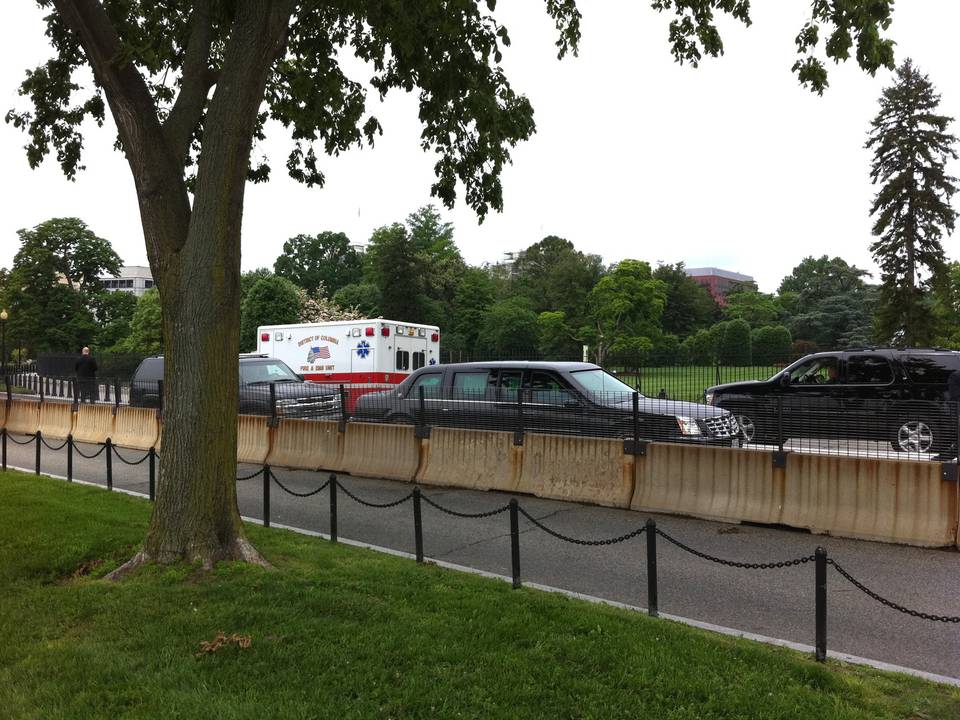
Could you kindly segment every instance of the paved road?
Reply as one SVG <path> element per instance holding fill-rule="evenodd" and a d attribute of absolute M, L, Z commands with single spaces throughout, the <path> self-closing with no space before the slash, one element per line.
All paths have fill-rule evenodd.
<path fill-rule="evenodd" d="M 770 562 L 812 554 L 818 544 L 867 586 L 904 605 L 934 614 L 960 616 L 960 553 L 827 537 L 778 528 L 727 524 L 653 514 L 660 528 L 691 546 L 717 556 L 747 562 Z M 701 560 L 659 539 L 659 587 L 662 612 L 810 645 L 814 643 L 814 564 L 778 570 L 760 571 L 735 569 Z M 829 576 L 829 649 L 949 676 L 960 679 L 960 626 L 916 619 L 885 608 L 858 591 L 831 569 Z M 635 539 L 614 546 L 580 547 L 555 540 L 521 517 L 521 565 L 523 579 L 640 606 L 646 603 L 643 539 Z M 505 575 L 510 575 L 509 521 L 506 513 L 480 520 L 461 520 L 423 504 L 425 553 L 430 557 Z M 521 505 L 552 529 L 577 538 L 616 537 L 643 524 L 646 514 L 522 496 Z M 339 536 L 412 553 L 413 549 L 412 503 L 383 511 L 362 507 L 340 493 Z M 271 521 L 321 532 L 328 532 L 328 493 L 304 499 L 291 496 L 273 485 Z M 424 494 L 447 507 L 468 513 L 501 507 L 511 496 L 499 493 L 424 487 Z M 342 476 L 343 485 L 361 498 L 384 503 L 409 493 L 410 484 Z M 238 483 L 239 510 L 246 516 L 262 518 L 262 485 L 259 478 Z M 147 492 L 147 463 L 131 468 L 114 459 L 115 486 Z M 326 474 L 278 469 L 275 474 L 292 490 L 305 493 L 321 485 Z M 75 457 L 74 472 L 76 478 L 104 484 L 104 455 L 92 461 Z M 8 464 L 32 469 L 35 449 L 8 442 Z M 66 450 L 56 453 L 43 448 L 42 471 L 66 475 Z M 120 450 L 128 460 L 143 457 L 140 451 Z M 240 466 L 238 475 L 250 474 L 256 466 Z M 87 455 L 99 448 L 80 445 Z"/>

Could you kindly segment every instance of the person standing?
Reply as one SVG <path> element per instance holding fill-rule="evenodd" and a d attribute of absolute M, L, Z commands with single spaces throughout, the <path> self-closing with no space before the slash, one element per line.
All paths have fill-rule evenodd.
<path fill-rule="evenodd" d="M 96 360 L 91 356 L 89 347 L 82 347 L 81 356 L 75 363 L 75 371 L 77 379 L 78 390 L 81 402 L 87 401 L 93 403 L 96 399 L 96 373 L 98 368 Z"/>

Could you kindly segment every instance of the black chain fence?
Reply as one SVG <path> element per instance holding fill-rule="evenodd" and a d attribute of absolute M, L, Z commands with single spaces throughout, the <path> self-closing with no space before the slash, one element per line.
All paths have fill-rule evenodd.
<path fill-rule="evenodd" d="M 646 542 L 647 613 L 658 616 L 657 536 L 679 549 L 706 561 L 727 567 L 750 570 L 777 570 L 815 563 L 816 640 L 815 655 L 820 662 L 826 659 L 827 569 L 831 566 L 846 580 L 873 600 L 893 610 L 922 620 L 952 624 L 960 624 L 960 616 L 940 615 L 912 609 L 881 596 L 856 578 L 819 546 L 813 554 L 781 561 L 765 562 L 736 561 L 712 555 L 692 547 L 657 527 L 654 520 L 648 519 L 645 524 L 633 530 L 611 538 L 577 538 L 552 528 L 521 506 L 515 497 L 505 505 L 478 512 L 465 512 L 446 507 L 427 495 L 418 487 L 398 498 L 383 502 L 362 497 L 345 486 L 334 473 L 316 489 L 303 492 L 294 490 L 278 478 L 269 465 L 264 465 L 248 475 L 237 477 L 238 482 L 252 479 L 258 476 L 263 477 L 263 525 L 270 526 L 270 487 L 275 483 L 284 493 L 299 498 L 309 498 L 327 490 L 329 494 L 330 516 L 330 540 L 337 542 L 338 510 L 338 490 L 360 505 L 374 509 L 394 508 L 413 500 L 413 506 L 416 558 L 418 562 L 424 562 L 423 541 L 422 502 L 449 516 L 465 519 L 486 519 L 508 512 L 510 516 L 512 582 L 515 587 L 521 587 L 519 516 L 523 517 L 534 527 L 563 542 L 580 546 L 594 547 L 615 545 L 643 536 Z M 135 466 L 149 460 L 150 499 L 154 500 L 156 465 L 159 455 L 152 447 L 141 459 L 132 461 L 123 457 L 108 439 L 96 453 L 84 454 L 70 436 L 60 446 L 50 446 L 39 432 L 20 441 L 5 429 L 0 429 L 2 444 L 2 468 L 7 469 L 7 438 L 19 445 L 37 444 L 35 472 L 40 475 L 41 455 L 39 449 L 41 444 L 53 451 L 68 449 L 68 481 L 72 480 L 72 462 L 74 452 L 86 459 L 93 459 L 109 449 L 106 465 L 108 490 L 113 488 L 111 457 L 115 456 L 128 465 Z"/>

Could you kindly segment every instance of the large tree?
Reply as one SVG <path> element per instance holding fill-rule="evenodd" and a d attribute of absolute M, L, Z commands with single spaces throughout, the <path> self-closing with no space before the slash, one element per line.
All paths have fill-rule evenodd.
<path fill-rule="evenodd" d="M 687 274 L 683 262 L 675 264 L 661 264 L 653 271 L 653 277 L 665 283 L 667 295 L 666 305 L 663 312 L 662 323 L 664 332 L 684 338 L 694 333 L 699 329 L 707 327 L 719 319 L 720 309 L 710 292 Z"/>
<path fill-rule="evenodd" d="M 359 58 L 371 74 L 369 85 L 382 96 L 392 89 L 418 90 L 422 147 L 437 156 L 432 194 L 451 207 L 459 183 L 468 204 L 481 216 L 502 206 L 501 172 L 514 145 L 534 132 L 532 105 L 512 89 L 499 63 L 509 36 L 493 15 L 496 0 L 385 0 L 381 1 L 213 0 L 150 2 L 144 0 L 37 0 L 43 8 L 53 7 L 45 22 L 55 56 L 29 73 L 21 88 L 34 109 L 10 112 L 7 119 L 28 132 L 27 158 L 34 167 L 53 149 L 64 172 L 72 179 L 81 168 L 82 124 L 88 117 L 101 124 L 108 105 L 135 183 L 149 262 L 161 296 L 166 357 L 164 455 L 156 503 L 143 548 L 128 568 L 151 558 L 165 563 L 185 558 L 211 564 L 224 557 L 262 560 L 244 536 L 236 502 L 235 467 L 239 316 L 240 233 L 245 183 L 269 178 L 267 162 L 249 162 L 253 139 L 280 125 L 290 130 L 294 146 L 285 163 L 290 176 L 313 186 L 324 182 L 318 153 L 334 154 L 375 138 L 381 125 L 365 112 L 366 86 L 348 77 L 340 63 Z M 833 28 L 825 56 L 843 60 L 856 40 L 858 64 L 871 71 L 891 60 L 892 44 L 880 34 L 889 25 L 892 0 L 812 0 L 812 20 L 798 39 L 800 80 L 819 92 L 827 83 L 821 59 L 809 53 L 817 47 L 819 24 Z M 655 0 L 655 8 L 676 13 L 669 36 L 677 59 L 692 62 L 723 51 L 712 11 L 718 10 L 748 22 L 748 2 L 723 0 Z M 574 0 L 545 0 L 546 10 L 558 27 L 558 55 L 577 49 L 580 16 Z M 92 66 L 95 83 L 86 82 L 80 68 Z"/>
<path fill-rule="evenodd" d="M 941 272 L 944 265 L 943 236 L 953 231 L 957 214 L 951 205 L 951 198 L 957 190 L 956 179 L 946 173 L 946 161 L 957 158 L 956 137 L 947 131 L 953 119 L 937 113 L 940 98 L 928 76 L 922 74 L 908 58 L 897 70 L 894 84 L 884 90 L 880 102 L 880 111 L 872 123 L 866 147 L 873 150 L 871 181 L 880 185 L 870 212 L 875 219 L 873 233 L 877 238 L 870 248 L 881 271 L 881 299 L 877 312 L 876 331 L 881 339 L 909 346 L 930 341 L 935 331 L 925 295 L 931 287 L 931 279 Z"/>

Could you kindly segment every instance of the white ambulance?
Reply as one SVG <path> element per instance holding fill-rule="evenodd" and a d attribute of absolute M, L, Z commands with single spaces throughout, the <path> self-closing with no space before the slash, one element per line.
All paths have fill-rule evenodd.
<path fill-rule="evenodd" d="M 377 389 L 377 385 L 399 383 L 412 372 L 423 366 L 440 364 L 440 329 L 436 326 L 409 323 L 378 318 L 309 324 L 275 325 L 258 327 L 258 352 L 281 360 L 307 380 L 348 386 L 349 409 L 360 394 Z"/>

